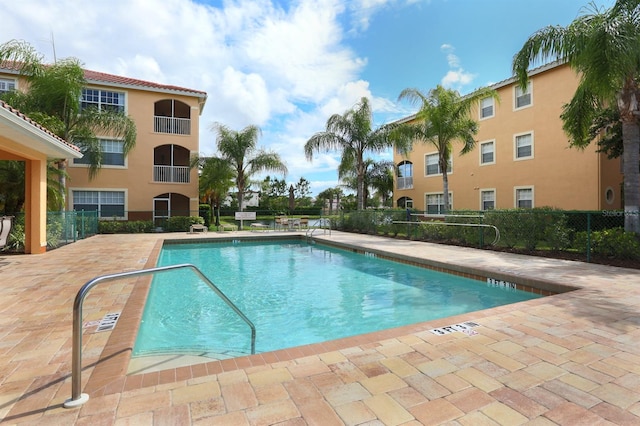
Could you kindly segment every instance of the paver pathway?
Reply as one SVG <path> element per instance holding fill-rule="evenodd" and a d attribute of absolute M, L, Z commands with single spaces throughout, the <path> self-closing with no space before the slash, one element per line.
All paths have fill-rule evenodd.
<path fill-rule="evenodd" d="M 267 425 L 377 425 L 457 424 L 462 425 L 640 424 L 640 275 L 638 271 L 574 262 L 554 260 L 334 232 L 325 240 L 372 252 L 383 250 L 408 258 L 453 265 L 453 269 L 486 271 L 498 277 L 508 276 L 580 287 L 577 291 L 342 341 L 253 356 L 223 363 L 208 363 L 122 378 L 92 394 L 86 405 L 76 409 L 62 409 L 62 404 L 70 395 L 72 300 L 80 286 L 97 275 L 143 268 L 162 238 L 198 238 L 187 234 L 159 235 L 99 235 L 41 255 L 0 256 L 0 418 L 4 424 L 41 424 L 134 425 L 138 424 Z M 94 288 L 85 302 L 85 321 L 98 320 L 108 313 L 123 310 L 136 281 L 128 280 Z M 118 332 L 119 324 L 114 332 L 84 333 L 83 388 L 97 387 L 92 373 L 111 335 Z M 469 320 L 478 322 L 475 336 L 459 332 L 438 336 L 428 330 Z M 253 234 L 235 231 L 234 236 Z M 111 360 L 102 360 L 99 365 L 108 365 Z"/>

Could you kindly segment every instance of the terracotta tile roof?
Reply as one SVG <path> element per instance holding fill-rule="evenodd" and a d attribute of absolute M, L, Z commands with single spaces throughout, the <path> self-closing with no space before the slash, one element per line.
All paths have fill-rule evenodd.
<path fill-rule="evenodd" d="M 33 120 L 20 111 L 1 100 L 0 101 L 0 108 L 1 108 L 15 115 L 31 125 L 35 127 L 69 147 L 74 150 L 81 152 L 80 148 L 68 142 Z"/>
<path fill-rule="evenodd" d="M 146 88 L 166 91 L 185 92 L 201 97 L 206 97 L 206 92 L 170 85 L 166 85 L 120 76 L 84 69 L 84 72 L 86 80 L 91 83 L 95 83 L 112 84 L 126 86 L 137 86 Z"/>
<path fill-rule="evenodd" d="M 203 98 L 207 97 L 206 92 L 177 86 L 160 84 L 147 81 L 90 70 L 84 69 L 84 76 L 88 83 L 111 85 L 130 87 L 139 87 L 153 90 L 179 92 Z M 20 73 L 20 67 L 14 62 L 8 61 L 0 62 L 0 70 L 12 74 L 16 74 Z"/>

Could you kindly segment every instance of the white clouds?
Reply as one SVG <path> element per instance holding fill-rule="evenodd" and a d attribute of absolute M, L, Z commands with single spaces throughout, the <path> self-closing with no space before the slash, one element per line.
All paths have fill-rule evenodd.
<path fill-rule="evenodd" d="M 461 66 L 460 58 L 454 54 L 455 48 L 449 44 L 442 44 L 441 49 L 447 56 L 447 61 L 450 69 L 442 79 L 441 84 L 445 87 L 460 90 L 465 86 L 471 83 L 475 79 L 476 75 L 465 71 Z"/>
<path fill-rule="evenodd" d="M 227 0 L 219 7 L 196 3 L 192 0 L 123 0 L 84 2 L 80 8 L 76 0 L 23 0 L 4 8 L 0 36 L 0 43 L 14 38 L 27 40 L 50 61 L 54 61 L 51 37 L 53 33 L 58 58 L 73 56 L 79 58 L 88 69 L 205 91 L 209 94 L 201 120 L 201 152 L 208 155 L 215 151 L 215 135 L 209 130 L 212 123 L 220 122 L 238 130 L 251 123 L 263 127 L 264 135 L 259 144 L 278 151 L 287 161 L 291 177 L 296 179 L 316 170 L 336 170 L 338 158 L 332 154 L 314 156 L 314 163 L 309 163 L 304 157 L 303 144 L 314 133 L 323 129 L 330 114 L 345 112 L 364 96 L 371 97 L 373 108 L 387 111 L 393 110 L 393 102 L 373 97 L 367 81 L 360 80 L 360 76 L 367 62 L 346 45 L 342 37 L 351 30 L 343 26 L 346 17 L 360 20 L 359 29 L 365 29 L 371 17 L 385 5 L 411 3 L 406 0 L 354 0 L 348 3 L 338 0 L 300 0 L 284 8 L 268 0 Z"/>

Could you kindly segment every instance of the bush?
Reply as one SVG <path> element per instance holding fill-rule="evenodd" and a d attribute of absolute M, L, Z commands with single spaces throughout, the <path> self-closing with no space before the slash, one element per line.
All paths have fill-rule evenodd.
<path fill-rule="evenodd" d="M 640 241 L 636 235 L 631 232 L 626 232 L 622 227 L 592 232 L 590 244 L 592 254 L 622 259 L 640 259 Z M 587 232 L 583 231 L 576 234 L 573 247 L 582 252 L 587 252 Z"/>
<path fill-rule="evenodd" d="M 205 226 L 209 227 L 211 223 L 212 213 L 211 206 L 208 204 L 200 204 L 199 207 L 199 216 L 203 218 Z"/>
<path fill-rule="evenodd" d="M 102 234 L 131 233 L 148 233 L 153 232 L 154 226 L 152 221 L 107 221 L 103 220 L 98 222 L 98 232 Z"/>
<path fill-rule="evenodd" d="M 188 232 L 191 225 L 196 224 L 204 224 L 204 219 L 199 216 L 175 216 L 167 219 L 165 231 L 170 232 Z"/>

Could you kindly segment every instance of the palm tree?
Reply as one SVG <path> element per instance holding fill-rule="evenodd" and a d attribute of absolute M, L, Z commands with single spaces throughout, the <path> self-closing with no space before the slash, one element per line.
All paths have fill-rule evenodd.
<path fill-rule="evenodd" d="M 392 199 L 394 180 L 394 174 L 395 166 L 393 162 L 385 161 L 379 161 L 374 164 L 370 171 L 370 177 L 369 179 L 370 185 L 377 193 L 380 196 L 383 206 L 391 207 L 390 199 Z"/>
<path fill-rule="evenodd" d="M 439 85 L 426 95 L 414 88 L 404 89 L 399 96 L 399 100 L 407 100 L 420 106 L 420 110 L 416 113 L 414 122 L 399 126 L 394 131 L 394 137 L 400 140 L 412 139 L 419 142 L 432 144 L 437 149 L 439 170 L 442 174 L 444 210 L 446 213 L 449 209 L 448 168 L 451 156 L 453 141 L 459 141 L 463 144 L 460 154 L 465 154 L 473 150 L 476 144 L 475 136 L 478 130 L 478 123 L 471 118 L 471 110 L 483 99 L 489 97 L 499 99 L 496 91 L 488 88 L 479 89 L 468 95 L 462 96 L 455 90 L 445 88 Z"/>
<path fill-rule="evenodd" d="M 202 159 L 199 180 L 199 192 L 202 200 L 208 203 L 214 212 L 215 216 L 215 226 L 220 226 L 220 206 L 227 196 L 230 188 L 234 185 L 233 180 L 234 172 L 229 163 L 224 159 L 217 157 L 208 157 Z"/>
<path fill-rule="evenodd" d="M 234 171 L 235 185 L 238 190 L 238 200 L 240 211 L 244 210 L 244 195 L 248 189 L 251 177 L 258 173 L 268 171 L 274 171 L 286 174 L 287 168 L 278 154 L 257 149 L 257 144 L 258 138 L 261 132 L 258 126 L 250 125 L 239 131 L 235 131 L 221 124 L 215 123 L 212 129 L 217 132 L 217 137 L 216 141 L 218 150 L 224 160 L 228 162 L 231 167 Z"/>
<path fill-rule="evenodd" d="M 101 166 L 103 154 L 100 141 L 96 135 L 106 135 L 123 141 L 125 155 L 134 147 L 136 139 L 136 129 L 134 121 L 122 112 L 110 109 L 82 108 L 82 90 L 87 83 L 84 77 L 84 71 L 79 60 L 72 58 L 64 59 L 52 64 L 44 64 L 42 56 L 27 42 L 13 40 L 0 46 L 0 65 L 16 69 L 27 82 L 28 92 L 12 92 L 3 97 L 8 103 L 25 113 L 32 119 L 67 141 L 81 148 L 85 156 L 89 161 L 89 179 L 95 178 Z M 58 175 L 62 187 L 65 187 L 67 159 L 56 159 L 55 163 L 60 171 Z"/>
<path fill-rule="evenodd" d="M 563 128 L 569 137 L 571 146 L 584 148 L 592 141 L 589 131 L 599 111 L 612 105 L 617 108 L 622 126 L 625 215 L 625 230 L 640 234 L 640 129 L 639 125 L 640 79 L 640 0 L 617 0 L 611 9 L 598 9 L 593 5 L 566 27 L 550 26 L 540 29 L 529 38 L 513 59 L 513 70 L 521 87 L 525 88 L 528 81 L 528 69 L 534 62 L 553 59 L 568 63 L 580 76 L 579 86 L 570 102 L 564 106 L 562 116 Z"/>
<path fill-rule="evenodd" d="M 364 157 L 365 152 L 380 152 L 394 144 L 389 138 L 389 129 L 386 125 L 372 131 L 372 112 L 369 101 L 365 96 L 354 107 L 343 114 L 333 114 L 327 121 L 325 131 L 314 134 L 305 144 L 305 154 L 308 160 L 312 160 L 314 152 L 327 152 L 335 150 L 342 151 L 341 164 L 347 165 L 352 163 L 355 168 L 357 180 L 357 210 L 364 209 L 365 177 L 366 167 Z"/>

